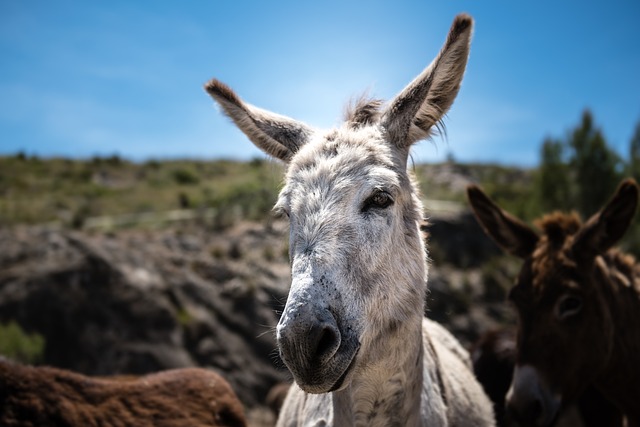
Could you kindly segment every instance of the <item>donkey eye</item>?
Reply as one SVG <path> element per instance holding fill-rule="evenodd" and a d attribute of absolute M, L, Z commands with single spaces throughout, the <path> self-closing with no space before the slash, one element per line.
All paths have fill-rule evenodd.
<path fill-rule="evenodd" d="M 368 211 L 373 208 L 378 208 L 382 209 L 386 208 L 394 203 L 393 199 L 389 193 L 383 190 L 377 190 L 367 199 L 365 201 L 361 210 L 363 212 Z"/>
<path fill-rule="evenodd" d="M 572 295 L 566 295 L 560 299 L 557 305 L 557 317 L 561 320 L 578 313 L 582 307 L 582 300 L 580 297 Z"/>
<path fill-rule="evenodd" d="M 277 206 L 273 208 L 273 213 L 276 218 L 283 218 L 285 215 L 288 219 L 290 216 L 288 210 L 280 206 Z"/>

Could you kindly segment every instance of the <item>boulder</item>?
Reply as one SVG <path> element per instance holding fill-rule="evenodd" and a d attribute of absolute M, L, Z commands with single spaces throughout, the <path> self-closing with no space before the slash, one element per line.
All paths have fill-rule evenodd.
<path fill-rule="evenodd" d="M 260 405 L 271 386 L 289 378 L 277 356 L 274 329 L 285 299 L 289 280 L 287 259 L 265 256 L 264 253 L 283 253 L 285 231 L 281 228 L 245 224 L 224 234 L 214 234 L 201 230 L 126 231 L 106 234 L 27 228 L 0 231 L 0 322 L 17 321 L 27 332 L 36 332 L 46 339 L 42 363 L 91 375 L 144 374 L 166 369 L 196 366 L 210 367 L 222 373 L 247 406 Z"/>

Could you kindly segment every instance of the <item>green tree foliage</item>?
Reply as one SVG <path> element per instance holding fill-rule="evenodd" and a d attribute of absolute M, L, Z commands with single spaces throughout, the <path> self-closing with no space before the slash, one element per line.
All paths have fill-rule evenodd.
<path fill-rule="evenodd" d="M 620 171 L 621 160 L 615 152 L 610 149 L 601 131 L 594 126 L 592 114 L 586 109 L 583 114 L 581 123 L 571 134 L 568 144 L 572 151 L 572 156 L 569 162 L 572 170 L 575 174 L 574 180 L 576 192 L 575 199 L 575 206 L 583 217 L 588 217 L 597 211 L 609 198 L 613 193 L 622 177 Z"/>
<path fill-rule="evenodd" d="M 42 358 L 44 353 L 45 341 L 43 337 L 36 333 L 31 334 L 26 333 L 16 322 L 12 321 L 7 324 L 0 323 L 0 354 L 24 363 L 38 363 Z"/>
<path fill-rule="evenodd" d="M 536 188 L 540 201 L 540 206 L 544 212 L 556 209 L 567 210 L 570 208 L 571 190 L 569 168 L 565 158 L 566 149 L 562 141 L 556 139 L 546 138 L 541 147 L 541 160 L 539 169 L 536 178 Z"/>
<path fill-rule="evenodd" d="M 640 182 L 640 121 L 636 124 L 635 131 L 630 141 L 629 158 L 628 171 L 628 175 L 634 178 L 638 182 Z"/>
<path fill-rule="evenodd" d="M 636 125 L 635 130 L 630 142 L 629 151 L 629 159 L 626 170 L 628 176 L 633 177 L 636 181 L 640 183 L 640 119 Z M 640 223 L 637 219 L 632 224 L 631 229 L 626 233 L 624 245 L 626 250 L 627 250 L 640 258 Z"/>
<path fill-rule="evenodd" d="M 546 210 L 576 210 L 586 219 L 599 209 L 609 198 L 622 178 L 622 160 L 608 145 L 602 131 L 595 126 L 591 111 L 585 110 L 577 127 L 570 132 L 565 140 L 546 139 L 541 146 L 541 160 L 537 178 L 537 192 L 540 204 Z M 640 146 L 638 148 L 640 160 Z"/>

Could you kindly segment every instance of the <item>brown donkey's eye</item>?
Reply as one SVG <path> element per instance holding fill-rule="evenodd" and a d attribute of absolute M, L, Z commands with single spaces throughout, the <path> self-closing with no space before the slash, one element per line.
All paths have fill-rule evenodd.
<path fill-rule="evenodd" d="M 393 200 L 388 192 L 381 190 L 379 190 L 374 193 L 367 199 L 365 201 L 361 210 L 362 212 L 366 212 L 373 208 L 383 209 L 393 204 Z"/>
<path fill-rule="evenodd" d="M 564 295 L 559 301 L 557 305 L 556 313 L 557 317 L 561 320 L 578 313 L 582 307 L 582 300 L 580 297 L 572 295 Z"/>

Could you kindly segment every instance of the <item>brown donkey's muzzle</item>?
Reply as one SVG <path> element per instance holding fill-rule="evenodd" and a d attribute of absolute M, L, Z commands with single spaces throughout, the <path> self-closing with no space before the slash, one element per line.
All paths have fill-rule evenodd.
<path fill-rule="evenodd" d="M 507 395 L 506 407 L 507 419 L 514 421 L 520 426 L 527 427 L 547 427 L 553 424 L 559 412 L 560 404 L 560 398 L 551 394 L 547 388 L 543 383 L 537 371 L 534 367 L 527 365 L 522 366 L 516 366 L 511 387 Z"/>

